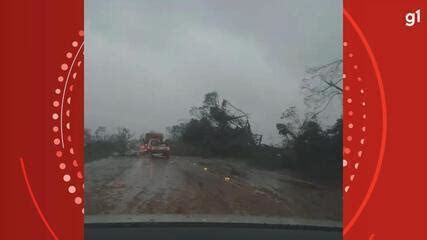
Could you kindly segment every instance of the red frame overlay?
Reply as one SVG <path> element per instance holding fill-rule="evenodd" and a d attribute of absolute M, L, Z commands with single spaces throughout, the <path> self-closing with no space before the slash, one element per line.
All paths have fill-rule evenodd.
<path fill-rule="evenodd" d="M 358 175 L 353 180 L 353 189 L 344 194 L 344 239 L 426 239 L 424 228 L 426 224 L 425 219 L 425 149 L 425 112 L 426 106 L 425 95 L 426 87 L 425 83 L 426 77 L 424 68 L 426 63 L 426 30 L 425 17 L 422 16 L 421 23 L 412 27 L 405 26 L 405 15 L 418 9 L 424 12 L 427 6 L 425 1 L 355 1 L 345 0 L 344 5 L 344 42 L 348 43 L 344 50 L 344 72 L 357 74 L 344 83 L 356 88 L 356 91 L 344 92 L 344 102 L 348 98 L 353 97 L 363 88 L 365 92 L 363 97 L 356 96 L 367 104 L 363 112 L 367 114 L 365 119 L 355 119 L 347 114 L 352 104 L 344 103 L 344 144 L 361 149 L 360 142 L 348 143 L 346 136 L 352 135 L 352 129 L 348 129 L 348 124 L 353 122 L 355 126 L 366 126 L 366 147 L 359 161 Z M 344 184 L 348 183 L 348 179 L 354 171 L 344 168 Z M 357 76 L 363 76 L 364 86 L 357 80 Z M 348 58 L 350 53 L 354 53 L 353 59 Z M 353 67 L 360 62 L 357 70 Z M 348 157 L 344 152 L 344 158 Z"/>
<path fill-rule="evenodd" d="M 83 19 L 83 0 L 71 1 L 1 1 L 0 6 L 1 29 L 0 48 L 1 61 L 0 80 L 0 102 L 1 108 L 0 129 L 0 166 L 1 190 L 0 239 L 83 239 L 83 216 L 82 211 L 83 203 L 77 204 L 75 198 L 83 195 L 82 179 L 77 176 L 78 172 L 82 175 L 83 157 L 83 69 L 70 66 L 82 41 Z M 59 118 L 53 117 L 54 112 L 63 116 L 63 127 L 66 144 L 61 157 L 57 157 L 58 145 L 56 145 L 59 132 L 53 130 L 56 125 L 59 129 Z M 63 111 L 59 112 L 60 107 L 54 102 L 62 99 L 62 93 L 66 93 Z M 64 91 L 65 79 L 72 69 L 66 91 Z M 60 168 L 60 163 L 65 163 L 67 168 Z M 72 96 L 72 101 L 67 102 L 68 96 Z M 58 81 L 60 76 L 64 77 L 63 82 Z M 74 47 L 74 40 L 80 45 Z M 57 94 L 55 89 L 60 89 L 61 93 Z M 72 95 L 70 85 L 74 85 Z M 68 52 L 73 55 L 70 59 Z M 72 141 L 68 142 L 68 135 Z M 70 186 L 75 188 L 69 191 Z M 71 146 L 74 151 L 70 153 Z M 78 58 L 83 58 L 79 53 Z M 76 78 L 72 79 L 75 72 Z M 68 129 L 66 123 L 70 123 Z"/>
<path fill-rule="evenodd" d="M 2 116 L 0 120 L 0 176 L 1 180 L 0 217 L 0 239 L 83 239 L 83 115 L 83 71 L 84 63 L 83 0 L 73 1 L 1 1 L 0 12 L 2 35 L 0 39 L 0 103 Z M 344 196 L 343 239 L 425 239 L 425 162 L 426 83 L 426 18 L 427 4 L 424 0 L 400 1 L 380 0 L 344 0 L 343 20 L 344 24 L 343 50 L 344 70 L 344 162 L 343 188 Z M 421 8 L 421 22 L 411 27 L 405 26 L 405 14 Z"/>

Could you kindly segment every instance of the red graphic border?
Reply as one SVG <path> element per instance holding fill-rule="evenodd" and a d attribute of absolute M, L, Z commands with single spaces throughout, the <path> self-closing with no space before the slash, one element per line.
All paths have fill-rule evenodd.
<path fill-rule="evenodd" d="M 349 222 L 344 226 L 343 235 L 345 236 L 348 232 L 354 225 L 368 202 L 371 195 L 374 189 L 380 173 L 384 156 L 387 132 L 387 113 L 386 100 L 384 91 L 383 82 L 379 68 L 376 59 L 372 50 L 363 32 L 358 25 L 349 12 L 345 8 L 343 9 L 345 20 L 349 21 L 352 27 L 362 42 L 368 54 L 371 63 L 374 69 L 375 76 L 378 82 L 380 98 L 381 100 L 382 122 L 381 136 L 381 140 L 379 154 L 374 174 L 368 189 L 364 196 L 362 201 L 356 212 Z M 344 127 L 348 121 L 345 121 L 349 118 L 344 118 Z M 344 177 L 350 177 L 345 175 L 344 175 Z"/>
<path fill-rule="evenodd" d="M 350 181 L 352 189 L 344 187 L 344 239 L 425 239 L 425 158 L 425 125 L 426 120 L 425 79 L 427 30 L 424 16 L 427 4 L 424 0 L 397 1 L 375 0 L 344 0 L 344 43 L 349 44 L 344 49 L 344 72 L 348 76 L 344 81 L 349 90 L 344 92 L 344 100 L 352 99 L 344 104 L 344 155 L 345 159 L 344 182 Z M 84 239 L 82 199 L 84 191 L 83 176 L 83 64 L 79 69 L 72 95 L 73 103 L 64 111 L 69 121 L 62 122 L 60 127 L 67 131 L 67 137 L 62 136 L 58 145 L 58 133 L 52 130 L 58 123 L 52 117 L 52 111 L 58 109 L 53 104 L 57 97 L 51 92 L 58 87 L 58 76 L 65 72 L 61 68 L 70 45 L 70 39 L 76 38 L 83 29 L 84 4 L 82 0 L 72 1 L 1 1 L 0 6 L 0 23 L 2 30 L 0 41 L 0 104 L 2 116 L 0 120 L 0 172 L 2 195 L 0 206 L 0 239 Z M 405 14 L 421 9 L 422 22 L 412 27 L 404 26 Z M 58 175 L 63 177 L 65 168 L 73 181 L 58 180 Z M 58 155 L 69 136 L 73 143 Z M 367 112 L 367 118 L 359 114 L 347 115 L 349 106 L 355 113 Z M 357 68 L 348 57 L 348 52 L 357 63 Z M 363 85 L 363 96 L 356 94 Z M 363 76 L 363 82 L 358 80 L 356 74 Z M 67 109 L 74 114 L 67 116 Z M 62 103 L 68 99 L 64 94 Z M 352 174 L 357 170 L 357 178 Z M 362 126 L 363 136 L 359 133 Z"/>
<path fill-rule="evenodd" d="M 34 195 L 30 182 L 28 178 L 26 169 L 25 165 L 24 160 L 23 158 L 20 158 L 20 162 L 22 171 L 22 174 L 26 184 L 27 189 L 35 208 L 36 208 L 38 214 L 51 235 L 55 240 L 59 239 L 58 238 L 54 231 L 47 220 L 42 211 Z"/>

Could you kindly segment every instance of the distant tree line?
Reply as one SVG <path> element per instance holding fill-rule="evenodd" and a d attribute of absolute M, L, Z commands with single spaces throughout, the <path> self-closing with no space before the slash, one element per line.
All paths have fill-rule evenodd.
<path fill-rule="evenodd" d="M 200 107 L 194 107 L 190 110 L 192 117 L 189 121 L 172 126 L 168 128 L 172 153 L 176 155 L 189 155 L 207 157 L 237 158 L 257 167 L 272 168 L 288 168 L 298 170 L 314 177 L 337 179 L 341 178 L 342 154 L 342 120 L 340 117 L 333 126 L 323 129 L 314 114 L 309 114 L 303 119 L 299 119 L 296 107 L 290 107 L 283 112 L 280 123 L 275 124 L 277 129 L 283 140 L 282 148 L 256 143 L 246 114 L 242 111 L 236 113 L 225 100 L 221 100 L 217 92 L 206 93 L 203 103 Z"/>
<path fill-rule="evenodd" d="M 292 106 L 287 108 L 282 114 L 280 122 L 276 123 L 276 128 L 283 141 L 282 146 L 273 146 L 261 144 L 252 131 L 248 114 L 235 106 L 229 101 L 221 98 L 217 92 L 210 92 L 205 95 L 202 104 L 190 109 L 191 119 L 167 128 L 172 155 L 179 155 L 239 159 L 249 164 L 257 167 L 278 169 L 283 168 L 293 169 L 310 176 L 341 181 L 342 171 L 342 117 L 338 118 L 332 126 L 322 127 L 317 117 L 324 112 L 334 98 L 342 94 L 342 61 L 338 60 L 328 64 L 312 68 L 307 71 L 312 76 L 303 80 L 301 88 L 305 94 L 305 102 L 308 110 L 303 118 L 299 117 L 298 109 Z M 132 151 L 137 151 L 139 144 L 143 143 L 143 134 L 138 141 L 127 128 L 118 128 L 108 135 L 106 127 L 99 127 L 92 133 L 90 129 L 85 129 L 85 154 L 86 162 L 110 156 L 114 154 L 125 155 Z"/>
<path fill-rule="evenodd" d="M 86 161 L 91 161 L 103 158 L 108 157 L 114 154 L 120 155 L 124 155 L 128 154 L 130 150 L 135 149 L 138 144 L 136 140 L 133 139 L 133 135 L 129 129 L 122 127 L 116 128 L 112 133 L 108 133 L 107 128 L 103 126 L 99 127 L 92 133 L 91 129 L 84 129 L 85 160 Z"/>
<path fill-rule="evenodd" d="M 217 92 L 207 93 L 201 106 L 193 107 L 190 111 L 192 118 L 188 121 L 172 126 L 168 130 L 173 145 L 172 150 L 175 154 L 188 155 L 231 157 L 239 158 L 249 163 L 260 167 L 275 168 L 291 168 L 302 172 L 310 176 L 333 179 L 341 181 L 342 169 L 342 117 L 338 118 L 333 126 L 323 128 L 318 120 L 318 116 L 322 114 L 333 100 L 342 94 L 342 60 L 337 60 L 324 65 L 307 69 L 308 77 L 302 80 L 301 89 L 305 97 L 304 99 L 307 109 L 305 116 L 301 119 L 298 114 L 296 107 L 290 106 L 282 113 L 281 122 L 277 123 L 276 127 L 283 140 L 282 147 L 275 147 L 256 143 L 249 121 L 248 114 L 237 108 L 228 101 L 220 98 Z"/>

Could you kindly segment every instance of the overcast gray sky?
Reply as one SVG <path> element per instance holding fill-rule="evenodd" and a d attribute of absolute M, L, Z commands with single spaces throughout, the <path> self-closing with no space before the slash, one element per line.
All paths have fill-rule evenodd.
<path fill-rule="evenodd" d="M 85 0 L 85 127 L 93 129 L 99 126 L 115 127 L 124 126 L 138 134 L 153 130 L 165 132 L 165 128 L 190 118 L 189 110 L 192 106 L 201 105 L 205 93 L 214 91 L 250 115 L 250 119 L 254 132 L 263 134 L 266 143 L 274 143 L 279 141 L 275 124 L 280 121 L 281 112 L 289 106 L 295 105 L 304 110 L 303 97 L 299 88 L 307 67 L 320 65 L 342 57 L 342 0 L 135 0 Z M 340 104 L 332 104 L 324 118 L 335 119 L 342 111 Z"/>

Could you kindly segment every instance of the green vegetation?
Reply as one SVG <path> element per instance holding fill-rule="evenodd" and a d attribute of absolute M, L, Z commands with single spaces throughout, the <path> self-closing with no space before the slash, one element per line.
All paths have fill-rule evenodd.
<path fill-rule="evenodd" d="M 335 124 L 330 127 L 322 127 L 317 118 L 328 106 L 334 97 L 342 94 L 341 59 L 319 67 L 313 68 L 308 71 L 311 77 L 303 80 L 301 88 L 305 93 L 305 100 L 308 110 L 304 118 L 300 118 L 296 107 L 289 107 L 282 114 L 280 122 L 276 123 L 278 134 L 282 136 L 283 141 L 281 146 L 273 146 L 262 144 L 262 136 L 253 133 L 251 127 L 248 114 L 241 110 L 225 99 L 221 99 L 217 92 L 210 92 L 205 95 L 201 106 L 190 108 L 191 120 L 167 128 L 172 155 L 211 157 L 216 157 L 241 160 L 250 165 L 261 168 L 276 169 L 286 168 L 298 171 L 308 176 L 340 182 L 342 175 L 342 118 L 337 119 Z M 129 130 L 125 128 L 118 128 L 113 134 L 107 135 L 105 127 L 98 127 L 92 136 L 90 129 L 85 129 L 85 152 L 86 162 L 110 156 L 114 154 L 123 155 L 135 153 L 143 142 L 143 134 L 138 141 L 133 138 Z"/>
<path fill-rule="evenodd" d="M 112 134 L 108 134 L 106 127 L 98 127 L 95 131 L 93 136 L 90 129 L 85 129 L 84 135 L 85 139 L 85 150 L 85 161 L 89 162 L 95 160 L 103 158 L 108 157 L 114 154 L 123 155 L 128 154 L 131 149 L 135 149 L 137 145 L 136 141 L 132 139 L 132 135 L 128 129 L 124 128 L 117 128 Z"/>
<path fill-rule="evenodd" d="M 185 147 L 199 153 L 203 156 L 216 156 L 225 157 L 230 155 L 240 149 L 255 145 L 255 143 L 248 119 L 246 114 L 236 108 L 224 99 L 220 101 L 219 96 L 216 92 L 212 92 L 205 95 L 202 107 L 194 107 L 189 111 L 193 117 L 189 122 L 169 127 L 168 131 L 171 137 L 170 141 L 172 145 Z"/>
<path fill-rule="evenodd" d="M 193 107 L 191 111 L 193 118 L 187 122 L 168 128 L 172 154 L 177 155 L 230 158 L 239 159 L 253 166 L 272 169 L 287 168 L 297 170 L 309 176 L 330 179 L 341 179 L 342 161 L 342 121 L 341 117 L 331 128 L 322 129 L 315 116 L 308 114 L 304 120 L 298 119 L 295 106 L 288 108 L 282 115 L 282 122 L 276 124 L 279 133 L 283 138 L 283 143 L 281 147 L 275 147 L 257 143 L 256 138 L 252 131 L 246 114 L 240 110 L 237 115 L 233 105 L 226 100 L 220 101 L 219 96 L 216 92 L 207 93 L 201 107 Z"/>

